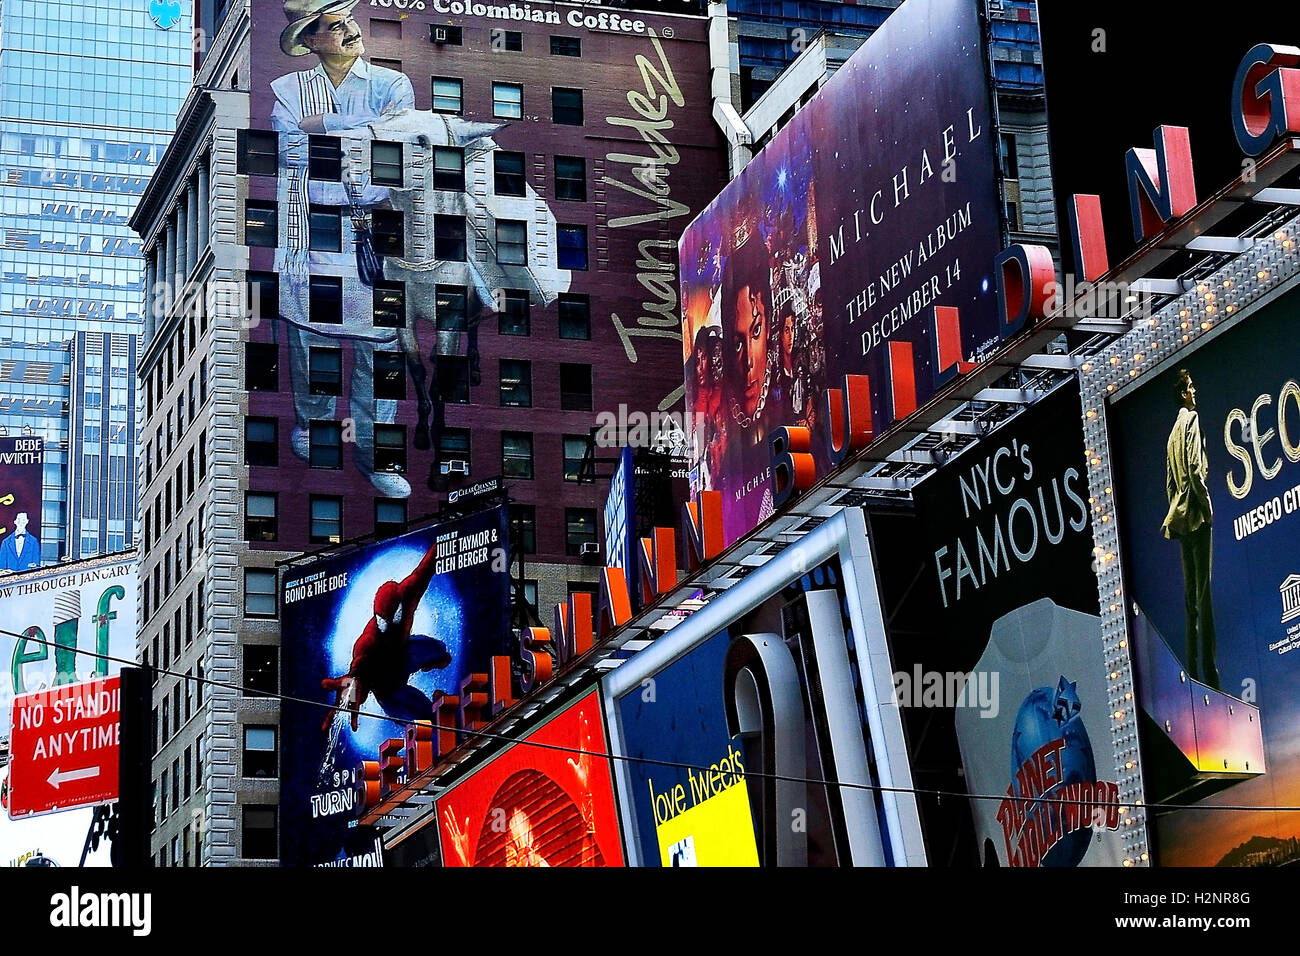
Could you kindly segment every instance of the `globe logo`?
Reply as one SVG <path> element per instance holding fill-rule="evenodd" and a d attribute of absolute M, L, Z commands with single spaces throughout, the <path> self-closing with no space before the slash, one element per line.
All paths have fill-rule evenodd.
<path fill-rule="evenodd" d="M 181 5 L 179 0 L 151 0 L 149 8 L 149 14 L 154 23 L 161 29 L 172 29 L 181 19 Z"/>

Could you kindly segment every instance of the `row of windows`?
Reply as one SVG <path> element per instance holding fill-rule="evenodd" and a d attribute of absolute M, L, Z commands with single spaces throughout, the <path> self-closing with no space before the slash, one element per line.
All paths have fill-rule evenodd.
<path fill-rule="evenodd" d="M 191 718 L 193 714 L 201 710 L 204 703 L 204 666 L 199 662 L 196 673 L 192 670 L 187 670 L 183 678 L 177 678 L 170 694 L 162 693 L 160 706 L 153 709 L 151 735 L 152 752 L 157 755 Z M 154 675 L 156 684 L 160 672 L 155 670 Z M 178 657 L 180 652 L 178 640 L 177 649 Z"/>
<path fill-rule="evenodd" d="M 492 28 L 489 32 L 489 49 L 494 52 L 522 52 L 524 48 L 524 37 L 521 32 Z M 463 27 L 456 25 L 448 25 L 433 23 L 430 27 L 430 42 L 436 45 L 458 46 L 463 45 Z M 377 18 L 371 18 L 369 22 L 370 35 L 377 40 L 400 40 L 402 36 L 403 21 Z M 577 37 L 550 35 L 549 40 L 549 55 L 581 57 L 581 39 Z"/>
<path fill-rule="evenodd" d="M 279 493 L 247 492 L 245 499 L 245 539 L 251 542 L 273 542 L 279 539 Z M 339 544 L 343 539 L 343 497 L 324 495 L 308 495 L 310 542 L 316 544 Z M 405 499 L 374 499 L 374 529 L 377 537 L 384 538 L 400 534 L 405 531 L 407 516 Z M 318 449 L 313 443 L 313 456 Z"/>
<path fill-rule="evenodd" d="M 372 325 L 376 328 L 404 328 L 408 326 L 407 312 L 408 294 L 406 283 L 398 281 L 375 282 L 372 295 Z M 434 289 L 434 320 L 438 331 L 463 332 L 469 329 L 469 287 L 461 285 L 437 284 Z M 312 323 L 343 324 L 343 281 L 341 277 L 313 276 L 309 278 L 309 316 Z M 526 290 L 498 289 L 492 304 L 498 315 L 498 333 L 502 335 L 531 336 L 531 299 Z M 590 297 L 584 294 L 562 293 L 557 300 L 558 334 L 560 339 L 587 340 L 591 339 L 591 318 Z M 279 295 L 278 276 L 273 273 L 249 272 L 246 311 L 258 321 L 279 316 Z M 206 366 L 201 367 L 201 401 L 206 401 Z"/>
<path fill-rule="evenodd" d="M 278 133 L 242 129 L 243 146 L 239 154 L 239 172 L 255 175 L 276 176 L 278 171 Z M 332 136 L 310 136 L 308 178 L 332 182 L 342 182 L 343 155 L 339 138 Z M 493 151 L 493 184 L 496 195 L 522 197 L 526 195 L 525 153 L 498 149 Z M 553 159 L 556 199 L 585 202 L 587 198 L 585 157 L 556 155 Z M 435 146 L 433 157 L 433 188 L 460 191 L 465 191 L 465 149 L 453 146 Z M 377 141 L 372 144 L 371 179 L 377 185 L 400 186 L 404 184 L 403 143 Z M 386 235 L 395 230 L 400 231 L 400 217 L 391 220 L 383 210 L 376 210 L 376 230 Z M 334 227 L 328 218 L 335 213 L 322 211 L 319 226 L 323 240 Z M 498 109 L 517 112 L 518 105 L 509 106 L 513 94 L 503 89 Z M 266 208 L 253 205 L 258 217 L 265 218 Z M 499 85 L 520 91 L 517 85 Z"/>
<path fill-rule="evenodd" d="M 244 681 L 246 696 L 269 696 L 278 693 L 278 651 L 273 647 L 244 645 Z M 274 618 L 278 616 L 278 575 L 274 569 L 246 568 L 244 572 L 244 615 L 253 618 Z M 313 543 L 335 543 L 342 538 L 343 499 L 332 496 L 309 496 Z M 596 543 L 598 530 L 596 510 L 591 508 L 565 508 L 565 553 L 575 557 L 584 553 L 584 547 Z M 509 506 L 511 544 L 525 554 L 537 553 L 536 509 L 533 505 L 514 504 Z M 376 499 L 376 529 L 382 516 L 381 505 L 401 506 L 401 525 L 392 524 L 398 533 L 405 528 L 405 501 Z M 275 495 L 264 495 L 271 499 L 273 508 Z M 529 448 L 532 436 L 527 436 Z"/>
<path fill-rule="evenodd" d="M 279 345 L 275 343 L 245 343 L 245 382 L 247 390 L 273 392 L 280 389 Z M 309 388 L 312 395 L 341 396 L 343 392 L 342 377 L 343 350 L 331 347 L 312 347 L 309 351 Z M 375 350 L 373 354 L 374 371 L 373 386 L 375 400 L 405 400 L 407 396 L 407 369 L 404 353 Z M 527 360 L 499 359 L 499 403 L 501 407 L 533 407 L 532 363 Z M 568 411 L 591 411 L 593 407 L 592 366 L 579 363 L 559 363 L 560 409 Z M 466 404 L 470 402 L 469 358 L 462 356 L 436 356 L 437 381 L 440 397 L 445 403 Z M 259 426 L 257 440 L 263 448 L 276 439 Z M 381 428 L 400 427 L 376 425 L 376 437 Z M 318 467 L 342 467 L 338 465 L 323 464 Z M 170 501 L 166 520 L 170 522 Z M 146 514 L 146 541 L 149 518 Z"/>
<path fill-rule="evenodd" d="M 551 87 L 551 120 L 556 125 L 583 125 L 585 120 L 584 103 L 584 92 L 581 88 Z M 431 78 L 432 90 L 432 111 L 457 115 L 463 114 L 464 100 L 464 80 L 458 77 L 436 76 Z M 493 117 L 508 119 L 521 119 L 523 115 L 523 84 L 492 81 Z"/>
<path fill-rule="evenodd" d="M 467 221 L 463 215 L 434 215 L 434 258 L 445 261 L 468 262 Z M 276 201 L 248 199 L 245 204 L 245 243 L 250 246 L 274 248 L 278 242 L 278 205 Z M 313 206 L 310 212 L 309 248 L 314 251 L 338 253 L 342 251 L 343 210 L 337 207 Z M 495 222 L 495 254 L 498 262 L 507 265 L 526 265 L 528 261 L 528 225 L 526 221 L 497 218 Z M 582 271 L 589 269 L 588 230 L 587 225 L 558 223 L 556 232 L 557 266 L 562 269 Z M 372 238 L 374 251 L 380 255 L 403 256 L 405 248 L 402 213 L 389 210 L 375 210 L 372 217 Z"/>

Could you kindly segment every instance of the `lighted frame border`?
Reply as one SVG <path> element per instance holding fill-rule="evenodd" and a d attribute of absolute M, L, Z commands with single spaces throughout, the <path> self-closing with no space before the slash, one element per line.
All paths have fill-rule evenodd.
<path fill-rule="evenodd" d="M 610 752 L 619 759 L 628 756 L 618 699 L 641 688 L 643 682 L 695 649 L 826 560 L 838 556 L 844 579 L 844 591 L 854 635 L 869 737 L 875 749 L 876 786 L 886 788 L 879 794 L 892 853 L 891 866 L 926 866 L 927 860 L 902 723 L 893 685 L 893 672 L 864 513 L 856 508 L 845 508 L 779 553 L 604 677 L 601 682 Z M 627 866 L 647 866 L 641 854 L 629 760 L 616 759 L 614 773 Z"/>
<path fill-rule="evenodd" d="M 1135 390 L 1174 364 L 1191 348 L 1202 346 L 1274 300 L 1300 286 L 1300 217 L 1295 217 L 1255 242 L 1249 249 L 1148 318 L 1139 318 L 1134 327 L 1081 365 L 1080 378 L 1095 555 L 1113 739 L 1118 763 L 1115 769 L 1121 802 L 1138 806 L 1125 812 L 1121 827 L 1126 866 L 1150 866 L 1151 846 L 1147 829 L 1136 713 L 1138 705 L 1128 638 L 1118 516 L 1115 512 L 1108 418 L 1110 403 Z"/>

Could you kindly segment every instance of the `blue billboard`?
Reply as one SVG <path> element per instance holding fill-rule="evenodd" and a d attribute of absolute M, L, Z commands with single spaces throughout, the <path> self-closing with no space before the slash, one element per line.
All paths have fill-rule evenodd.
<path fill-rule="evenodd" d="M 466 675 L 487 671 L 491 656 L 509 653 L 509 587 L 506 510 L 498 507 L 287 571 L 282 584 L 282 643 L 285 702 L 282 714 L 281 856 L 286 865 L 317 865 L 333 862 L 373 846 L 374 834 L 349 825 L 361 814 L 362 760 L 375 760 L 382 742 L 403 735 L 406 723 L 432 719 L 439 695 L 457 695 Z M 320 708 L 292 700 L 318 702 Z"/>
<path fill-rule="evenodd" d="M 1290 807 L 1300 798 L 1300 656 L 1300 588 L 1300 364 L 1293 344 L 1300 338 L 1300 302 L 1293 291 L 1198 344 L 1114 399 L 1107 412 L 1128 619 L 1138 658 L 1139 700 L 1148 718 L 1142 725 L 1143 782 L 1155 816 L 1153 839 L 1158 864 L 1208 866 L 1293 864 L 1300 859 L 1300 820 L 1295 813 L 1229 810 L 1225 807 Z"/>

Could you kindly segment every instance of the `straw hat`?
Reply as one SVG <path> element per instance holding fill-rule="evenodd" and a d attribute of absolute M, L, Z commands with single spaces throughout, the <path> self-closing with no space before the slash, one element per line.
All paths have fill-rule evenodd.
<path fill-rule="evenodd" d="M 301 56 L 312 52 L 300 42 L 302 32 L 324 14 L 348 14 L 361 0 L 284 0 L 283 9 L 289 23 L 282 33 L 280 43 L 283 52 L 290 56 Z"/>

